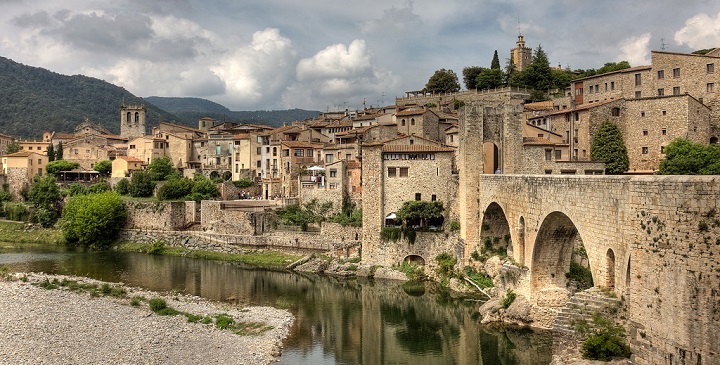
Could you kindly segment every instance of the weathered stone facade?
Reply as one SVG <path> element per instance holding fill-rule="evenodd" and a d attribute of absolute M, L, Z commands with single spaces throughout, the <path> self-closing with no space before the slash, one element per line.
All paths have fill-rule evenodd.
<path fill-rule="evenodd" d="M 190 207 L 184 202 L 154 202 L 125 200 L 123 203 L 125 208 L 128 213 L 125 228 L 130 229 L 172 230 L 178 230 L 184 228 L 188 223 L 188 216 L 193 216 L 186 211 Z"/>

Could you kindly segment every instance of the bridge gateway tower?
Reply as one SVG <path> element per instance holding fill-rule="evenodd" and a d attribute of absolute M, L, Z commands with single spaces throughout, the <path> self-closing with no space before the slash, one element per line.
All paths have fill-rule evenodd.
<path fill-rule="evenodd" d="M 120 111 L 120 135 L 130 140 L 139 137 L 144 136 L 146 131 L 146 107 L 142 104 L 122 104 Z"/>

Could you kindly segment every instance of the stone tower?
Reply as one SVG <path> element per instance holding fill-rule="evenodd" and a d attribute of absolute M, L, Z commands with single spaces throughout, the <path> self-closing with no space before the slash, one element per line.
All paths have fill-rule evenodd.
<path fill-rule="evenodd" d="M 515 48 L 511 49 L 511 59 L 517 71 L 521 71 L 525 68 L 531 63 L 532 59 L 532 49 L 525 46 L 524 38 L 522 34 L 519 33 Z"/>
<path fill-rule="evenodd" d="M 120 135 L 130 140 L 139 137 L 144 136 L 146 131 L 146 109 L 144 105 L 131 105 L 123 104 L 120 111 Z"/>

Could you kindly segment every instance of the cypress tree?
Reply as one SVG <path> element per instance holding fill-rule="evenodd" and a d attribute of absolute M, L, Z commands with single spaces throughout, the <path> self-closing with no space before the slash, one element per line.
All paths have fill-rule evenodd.
<path fill-rule="evenodd" d="M 62 160 L 63 158 L 63 149 L 62 142 L 59 142 L 57 151 L 55 153 L 55 160 Z"/>
<path fill-rule="evenodd" d="M 498 54 L 496 49 L 494 52 L 494 55 L 491 64 L 491 69 L 495 69 L 500 70 L 501 68 L 499 59 Z"/>
<path fill-rule="evenodd" d="M 605 120 L 601 125 L 596 132 L 591 145 L 591 160 L 604 161 L 606 164 L 606 174 L 621 174 L 629 170 L 629 160 L 626 147 L 623 140 L 622 133 L 617 125 Z"/>
<path fill-rule="evenodd" d="M 51 162 L 55 160 L 55 152 L 53 144 L 51 143 L 47 149 L 47 151 L 46 153 L 48 157 L 48 162 Z"/>

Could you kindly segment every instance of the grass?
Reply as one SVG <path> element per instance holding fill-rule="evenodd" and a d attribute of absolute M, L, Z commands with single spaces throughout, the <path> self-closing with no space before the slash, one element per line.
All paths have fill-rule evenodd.
<path fill-rule="evenodd" d="M 31 230 L 25 230 L 26 222 L 0 221 L 0 242 L 16 244 L 41 243 L 52 244 L 61 244 L 65 242 L 64 238 L 60 229 L 52 228 L 42 228 L 38 225 L 34 225 Z"/>
<path fill-rule="evenodd" d="M 181 256 L 194 258 L 235 262 L 261 268 L 283 268 L 303 256 L 287 254 L 275 251 L 271 251 L 253 252 L 245 254 L 233 254 L 201 250 L 191 250 L 179 247 L 171 246 L 165 246 L 161 249 L 163 255 Z M 118 250 L 122 251 L 139 252 L 147 253 L 156 251 L 155 247 L 151 244 L 125 242 L 117 246 Z"/>

